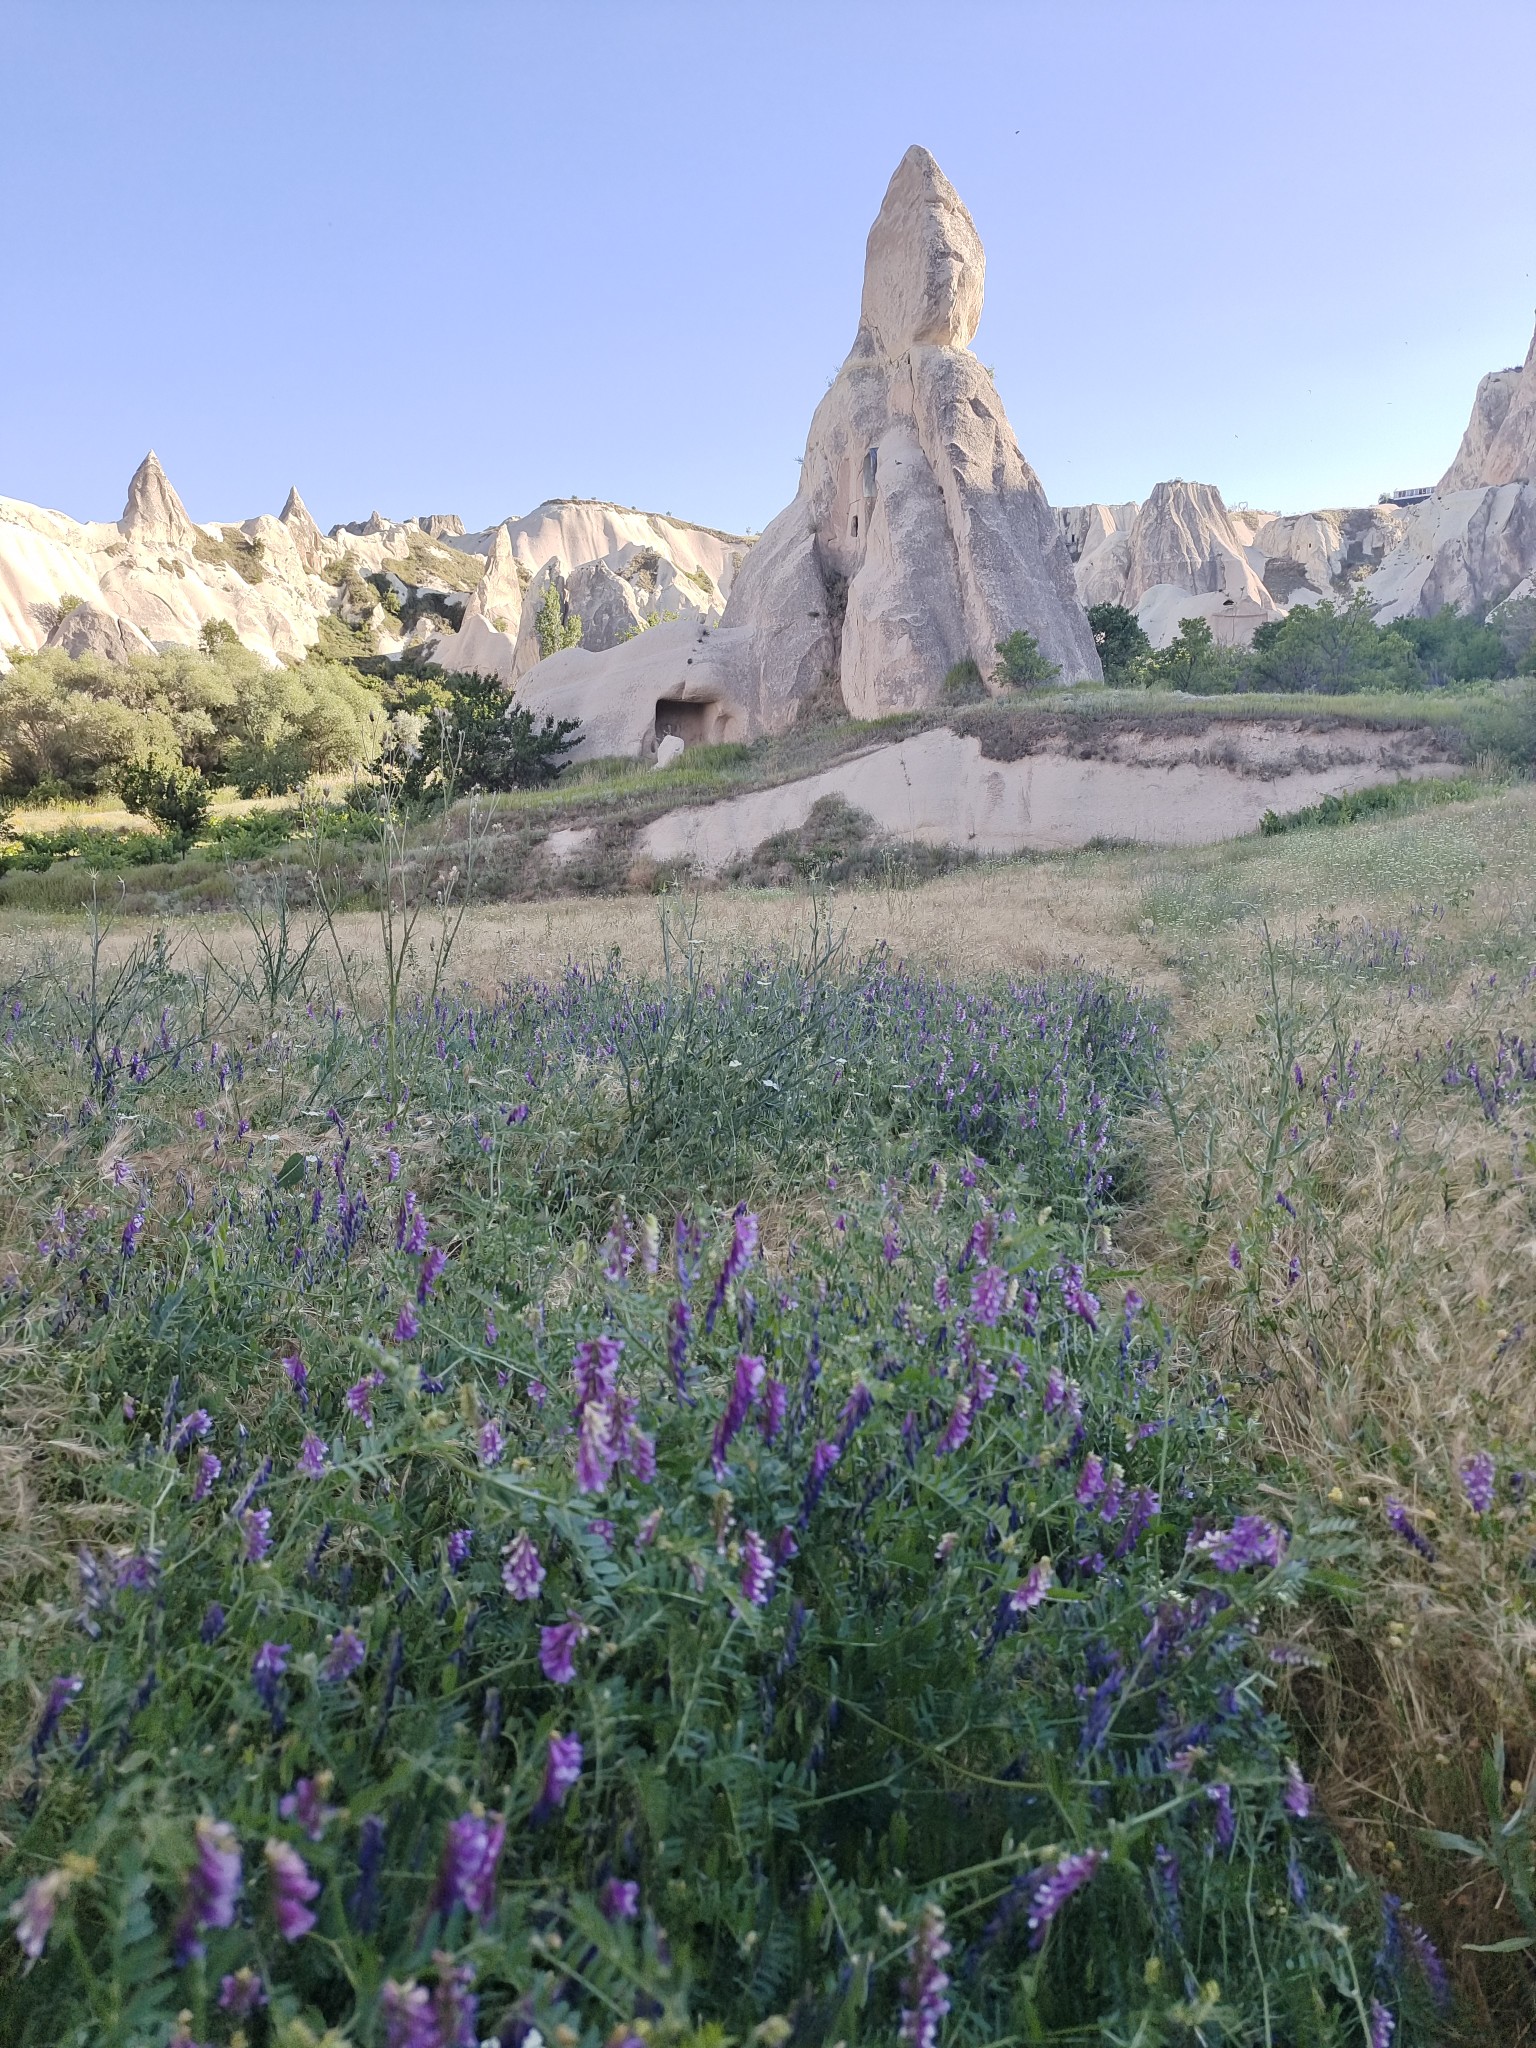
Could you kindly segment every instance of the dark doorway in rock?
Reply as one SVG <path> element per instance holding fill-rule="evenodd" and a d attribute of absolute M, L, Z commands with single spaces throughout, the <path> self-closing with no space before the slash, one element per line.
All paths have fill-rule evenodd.
<path fill-rule="evenodd" d="M 655 710 L 655 736 L 658 741 L 670 736 L 679 737 L 689 746 L 707 743 L 713 736 L 719 709 L 716 703 L 664 698 L 657 700 Z"/>

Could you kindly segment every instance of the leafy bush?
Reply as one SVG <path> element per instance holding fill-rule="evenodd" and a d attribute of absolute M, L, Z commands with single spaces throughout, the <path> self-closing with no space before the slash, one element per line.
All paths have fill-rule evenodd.
<path fill-rule="evenodd" d="M 1181 619 L 1177 634 L 1166 648 L 1140 657 L 1129 671 L 1126 679 L 1141 687 L 1174 689 L 1193 694 L 1222 694 L 1244 686 L 1248 667 L 1242 654 L 1217 646 L 1209 624 L 1201 618 Z"/>
<path fill-rule="evenodd" d="M 1323 798 L 1319 802 L 1288 813 L 1265 812 L 1261 820 L 1260 832 L 1268 837 L 1310 827 L 1342 825 L 1450 801 L 1463 801 L 1475 794 L 1477 785 L 1465 777 L 1408 779 Z"/>
<path fill-rule="evenodd" d="M 972 657 L 966 657 L 947 670 L 940 692 L 940 702 L 946 705 L 962 705 L 987 701 L 988 693 L 979 665 Z"/>
<path fill-rule="evenodd" d="M 1264 690 L 1339 693 L 1370 690 L 1411 690 L 1422 686 L 1426 676 L 1408 639 L 1394 630 L 1377 627 L 1371 602 L 1359 593 L 1346 605 L 1337 608 L 1330 600 L 1295 608 L 1282 619 L 1265 622 L 1256 630 L 1252 644 L 1251 687 Z"/>
<path fill-rule="evenodd" d="M 569 765 L 567 757 L 578 741 L 580 721 L 545 717 L 536 721 L 531 711 L 513 701 L 500 681 L 492 676 L 453 673 L 443 679 L 450 700 L 436 723 L 439 762 L 459 787 L 501 791 L 545 785 L 557 779 Z"/>
<path fill-rule="evenodd" d="M 125 764 L 118 772 L 116 787 L 128 811 L 152 817 L 173 839 L 189 843 L 206 824 L 211 791 L 201 775 L 180 763 L 151 757 L 141 757 Z"/>
<path fill-rule="evenodd" d="M 1460 613 L 1456 605 L 1446 604 L 1430 618 L 1398 618 L 1383 630 L 1405 641 L 1416 655 L 1425 682 L 1435 688 L 1475 680 L 1488 680 L 1510 673 L 1513 667 L 1504 640 L 1496 630 Z"/>
<path fill-rule="evenodd" d="M 535 611 L 535 622 L 540 660 L 558 652 L 581 644 L 582 623 L 579 617 L 568 612 L 561 590 L 556 581 L 552 579 L 545 586 Z"/>
<path fill-rule="evenodd" d="M 1046 661 L 1034 636 L 1026 631 L 1017 630 L 995 645 L 999 659 L 992 678 L 1004 688 L 1020 688 L 1053 680 L 1060 674 L 1060 667 Z"/>
<path fill-rule="evenodd" d="M 1411 2042 L 1425 1987 L 1325 1830 L 1268 1687 L 1318 1542 L 1248 1514 L 1231 1414 L 1179 1378 L 1157 1322 L 1085 1259 L 1131 1113 L 1157 1084 L 1157 1018 L 1091 980 L 963 991 L 874 965 L 841 981 L 809 961 L 643 988 L 600 975 L 434 1011 L 408 1129 L 368 1121 L 381 1058 L 371 1024 L 302 1012 L 210 1073 L 199 1021 L 152 958 L 108 1018 L 89 986 L 17 990 L 10 1041 L 47 1081 L 15 1109 L 50 1144 L 3 1337 L 71 1387 L 69 1521 L 89 1534 L 74 1564 L 34 1563 L 3 1683 L 20 1739 L 5 1793 L 16 1929 L 2 1994 L 20 2048 L 86 2035 L 127 2048 L 233 2024 L 259 1994 L 266 2039 L 450 2044 L 480 2038 L 682 2042 L 934 2040 L 1049 2038 L 1363 2041 L 1372 2000 L 1391 2001 Z M 252 1117 L 281 1126 L 293 1059 L 316 1061 L 335 1136 L 263 1174 L 243 1153 Z M 696 1214 L 693 1188 L 781 1186 L 811 1165 L 832 1184 L 770 1261 L 751 1213 Z M 93 1104 L 76 1143 L 90 1201 L 65 1184 L 53 1105 L 86 1088 Z M 142 1136 L 104 1192 L 90 1122 L 123 1110 Z M 148 1161 L 201 1127 L 202 1164 L 161 1189 Z M 687 1201 L 666 1232 L 602 1197 L 666 1198 Z"/>
<path fill-rule="evenodd" d="M 1105 603 L 1089 607 L 1087 615 L 1100 656 L 1106 684 L 1119 687 L 1132 680 L 1136 664 L 1152 654 L 1152 643 L 1132 611 L 1122 605 Z"/>

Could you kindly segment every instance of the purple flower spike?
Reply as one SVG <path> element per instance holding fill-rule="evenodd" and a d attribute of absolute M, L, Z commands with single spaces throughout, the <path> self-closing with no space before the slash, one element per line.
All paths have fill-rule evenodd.
<path fill-rule="evenodd" d="M 414 1341 L 419 1335 L 419 1321 L 414 1304 L 408 1301 L 401 1306 L 392 1334 L 392 1341 L 398 1344 L 402 1344 Z"/>
<path fill-rule="evenodd" d="M 951 1944 L 946 1940 L 944 1914 L 935 1904 L 925 1906 L 913 1946 L 911 1964 L 903 1985 L 903 1999 L 898 2036 L 902 2048 L 936 2048 L 941 2025 L 951 2006 L 946 1995 L 950 1981 L 942 1966 L 951 1953 Z"/>
<path fill-rule="evenodd" d="M 436 1909 L 445 1913 L 460 1903 L 476 1918 L 487 1918 L 495 1912 L 497 1872 L 505 1840 L 505 1819 L 498 1815 L 484 1815 L 470 1810 L 448 1825 L 435 1898 Z"/>
<path fill-rule="evenodd" d="M 292 1944 L 307 1935 L 316 1924 L 316 1916 L 307 1903 L 319 1895 L 321 1885 L 310 1873 L 302 1857 L 291 1846 L 276 1839 L 269 1839 L 264 1849 L 271 1888 L 274 1921 L 283 1940 Z"/>
<path fill-rule="evenodd" d="M 639 1915 L 639 1885 L 633 1881 L 608 1878 L 599 1890 L 598 1905 L 605 1918 L 614 1923 L 634 1921 Z"/>
<path fill-rule="evenodd" d="M 16 1939 L 29 1963 L 35 1963 L 44 1952 L 60 1900 L 68 1890 L 71 1880 L 69 1872 L 61 1866 L 32 1881 L 8 1910 L 16 1924 Z"/>
<path fill-rule="evenodd" d="M 348 1625 L 344 1627 L 328 1639 L 328 1653 L 320 1667 L 320 1679 L 326 1683 L 338 1683 L 352 1676 L 361 1669 L 366 1660 L 366 1645 L 361 1635 Z"/>
<path fill-rule="evenodd" d="M 375 1369 L 348 1388 L 345 1397 L 346 1406 L 353 1418 L 361 1421 L 365 1429 L 372 1429 L 374 1425 L 372 1398 L 374 1390 L 384 1384 L 384 1374 Z"/>
<path fill-rule="evenodd" d="M 715 1320 L 729 1287 L 742 1276 L 758 1248 L 759 1227 L 757 1218 L 743 1208 L 739 1208 L 733 1220 L 732 1238 L 706 1313 L 705 1326 L 707 1332 L 712 1331 Z"/>
<path fill-rule="evenodd" d="M 776 1571 L 776 1567 L 757 1532 L 749 1529 L 743 1538 L 741 1589 L 748 1601 L 755 1606 L 765 1606 L 771 1597 Z"/>
<path fill-rule="evenodd" d="M 199 1937 L 206 1929 L 232 1927 L 242 1874 L 240 1849 L 232 1827 L 204 1816 L 195 1823 L 195 1860 L 187 1876 L 184 1904 L 174 1932 L 174 1954 L 180 1966 L 204 1956 L 205 1946 Z"/>
<path fill-rule="evenodd" d="M 1396 1498 L 1389 1498 L 1385 1507 L 1385 1516 L 1389 1526 L 1398 1536 L 1428 1562 L 1434 1562 L 1436 1557 L 1434 1546 L 1421 1533 L 1411 1519 L 1404 1504 Z"/>
<path fill-rule="evenodd" d="M 450 1568 L 457 1573 L 468 1560 L 472 1551 L 474 1532 L 472 1528 L 461 1528 L 451 1533 L 447 1542 L 447 1557 Z"/>
<path fill-rule="evenodd" d="M 1009 1606 L 1014 1613 L 1028 1612 L 1043 1604 L 1056 1580 L 1052 1562 L 1049 1557 L 1039 1559 L 1010 1597 Z"/>
<path fill-rule="evenodd" d="M 285 1795 L 279 1802 L 279 1813 L 282 1818 L 295 1820 L 311 1841 L 317 1842 L 323 1839 L 327 1826 L 343 1810 L 326 1804 L 325 1795 L 332 1781 L 328 1771 L 317 1778 L 304 1777 L 298 1780 L 293 1791 Z"/>
<path fill-rule="evenodd" d="M 500 1424 L 494 1417 L 484 1423 L 479 1432 L 477 1447 L 480 1463 L 487 1468 L 497 1465 L 505 1454 L 505 1439 Z"/>
<path fill-rule="evenodd" d="M 194 1503 L 205 1500 L 222 1473 L 222 1462 L 216 1454 L 210 1451 L 204 1451 L 198 1455 L 197 1473 L 191 1493 L 191 1498 Z"/>
<path fill-rule="evenodd" d="M 724 1480 L 727 1471 L 725 1456 L 733 1440 L 744 1425 L 766 1377 L 765 1360 L 761 1357 L 743 1354 L 738 1357 L 731 1393 L 714 1430 L 711 1454 L 712 1466 L 717 1480 Z"/>
<path fill-rule="evenodd" d="M 1090 1882 L 1104 1860 L 1104 1853 L 1096 1848 L 1065 1855 L 1038 1880 L 1031 1897 L 1027 1920 L 1031 1933 L 1030 1947 L 1037 1950 L 1042 1946 L 1054 1918 L 1072 1896 Z"/>
<path fill-rule="evenodd" d="M 250 1508 L 242 1514 L 239 1521 L 243 1542 L 241 1562 L 258 1565 L 265 1560 L 271 1548 L 271 1534 L 272 1510 L 264 1508 L 260 1509 Z"/>
<path fill-rule="evenodd" d="M 1090 1452 L 1086 1457 L 1075 1490 L 1074 1498 L 1079 1506 L 1092 1507 L 1104 1492 L 1106 1484 L 1106 1476 L 1102 1459 Z"/>
<path fill-rule="evenodd" d="M 1497 1464 L 1491 1454 L 1483 1449 L 1464 1460 L 1460 1468 L 1460 1476 L 1465 1496 L 1474 1513 L 1481 1515 L 1489 1513 L 1494 1505 Z"/>
<path fill-rule="evenodd" d="M 81 1691 L 83 1682 L 78 1675 L 58 1675 L 51 1683 L 37 1727 L 32 1738 L 31 1751 L 34 1758 L 39 1757 L 52 1738 L 69 1701 Z"/>
<path fill-rule="evenodd" d="M 511 1597 L 519 1602 L 536 1599 L 546 1577 L 536 1546 L 524 1528 L 506 1545 L 503 1554 L 502 1582 Z"/>
<path fill-rule="evenodd" d="M 1214 1532 L 1203 1539 L 1196 1547 L 1220 1572 L 1229 1573 L 1260 1566 L 1276 1567 L 1283 1561 L 1288 1540 L 1286 1532 L 1273 1522 L 1254 1516 L 1239 1516 L 1230 1530 Z"/>
<path fill-rule="evenodd" d="M 1391 2011 L 1373 1997 L 1370 2007 L 1368 2040 L 1370 2048 L 1389 2048 L 1396 2030 L 1396 2020 Z"/>
<path fill-rule="evenodd" d="M 236 2019 L 246 2018 L 267 2004 L 267 1994 L 261 1975 L 246 1966 L 237 1971 L 224 1975 L 221 1980 L 218 2007 Z"/>
<path fill-rule="evenodd" d="M 1206 1787 L 1206 1796 L 1215 1809 L 1215 1835 L 1217 1844 L 1222 1850 L 1230 1849 L 1235 1838 L 1236 1826 L 1232 1805 L 1231 1787 L 1225 1783 L 1214 1783 Z"/>
<path fill-rule="evenodd" d="M 1287 1765 L 1287 1781 L 1283 1795 L 1283 1803 L 1290 1814 L 1297 1819 L 1306 1819 L 1311 1813 L 1313 1797 L 1312 1787 L 1308 1784 L 1294 1760 L 1288 1760 Z"/>
<path fill-rule="evenodd" d="M 297 1468 L 300 1475 L 309 1478 L 319 1478 L 326 1472 L 328 1461 L 328 1449 L 323 1440 L 312 1433 L 307 1433 L 303 1440 Z"/>
<path fill-rule="evenodd" d="M 269 1710 L 275 1706 L 277 1694 L 277 1682 L 286 1672 L 291 1646 L 266 1640 L 254 1655 L 251 1668 L 252 1680 L 258 1695 Z"/>
<path fill-rule="evenodd" d="M 554 1731 L 549 1737 L 547 1763 L 539 1804 L 540 1811 L 547 1813 L 563 1805 L 565 1798 L 579 1781 L 583 1760 L 583 1750 L 579 1736 L 573 1734 L 566 1737 Z"/>
<path fill-rule="evenodd" d="M 587 1632 L 586 1625 L 573 1615 L 566 1622 L 541 1627 L 539 1658 L 544 1675 L 552 1683 L 564 1686 L 575 1680 L 574 1650 Z"/>
<path fill-rule="evenodd" d="M 379 2009 L 384 2025 L 384 2048 L 442 2048 L 430 1991 L 411 1980 L 404 1984 L 388 1978 L 380 1994 Z"/>
<path fill-rule="evenodd" d="M 1003 1269 L 994 1265 L 986 1265 L 973 1279 L 971 1290 L 971 1309 L 978 1322 L 988 1328 L 994 1328 L 1001 1319 L 1007 1302 L 1008 1276 Z"/>

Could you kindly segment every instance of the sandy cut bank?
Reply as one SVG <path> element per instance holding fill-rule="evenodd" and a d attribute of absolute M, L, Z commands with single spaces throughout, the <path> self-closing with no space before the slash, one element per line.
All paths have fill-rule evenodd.
<path fill-rule="evenodd" d="M 940 728 L 869 749 L 811 777 L 708 804 L 671 810 L 642 829 L 636 851 L 656 862 L 717 875 L 776 835 L 801 828 L 819 799 L 838 796 L 870 817 L 880 833 L 893 839 L 990 855 L 1077 848 L 1102 839 L 1166 845 L 1206 844 L 1256 831 L 1266 811 L 1288 812 L 1334 796 L 1409 777 L 1454 776 L 1460 764 L 1424 747 L 1431 734 L 1343 727 L 1321 739 L 1301 726 L 1276 722 L 1234 733 L 1230 725 L 1174 740 L 1136 734 L 1134 758 L 1118 747 L 1106 757 L 1086 758 L 1048 749 L 1011 762 L 987 758 L 980 739 Z"/>

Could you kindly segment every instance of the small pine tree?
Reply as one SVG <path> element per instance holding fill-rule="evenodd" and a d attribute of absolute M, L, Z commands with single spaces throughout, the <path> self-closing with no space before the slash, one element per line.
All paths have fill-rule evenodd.
<path fill-rule="evenodd" d="M 207 822 L 211 792 L 201 774 L 179 762 L 152 757 L 134 759 L 117 770 L 116 789 L 130 813 L 150 816 L 177 844 L 183 853 Z"/>
<path fill-rule="evenodd" d="M 578 615 L 567 614 L 557 581 L 552 577 L 540 599 L 536 614 L 536 629 L 541 660 L 557 652 L 581 645 L 582 622 Z"/>
<path fill-rule="evenodd" d="M 1018 688 L 1054 680 L 1060 673 L 1060 667 L 1046 662 L 1034 636 L 1026 631 L 1017 630 L 995 645 L 999 660 L 992 679 L 1005 688 Z"/>

